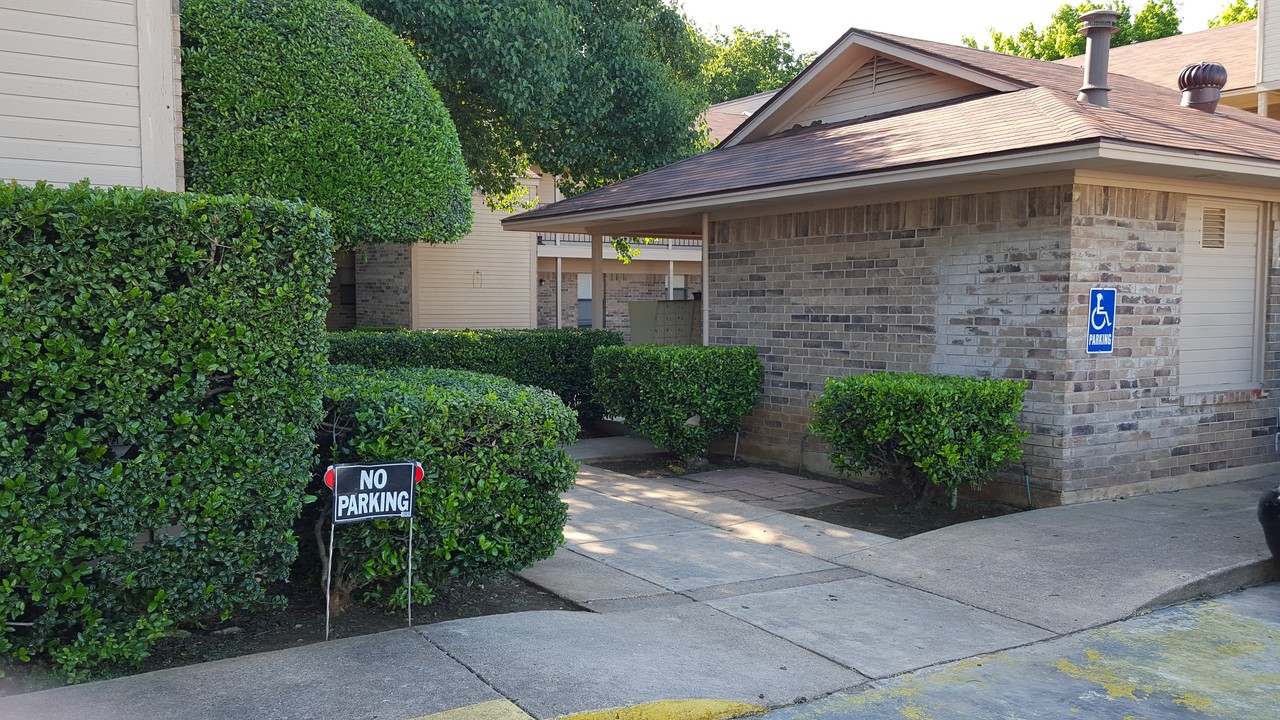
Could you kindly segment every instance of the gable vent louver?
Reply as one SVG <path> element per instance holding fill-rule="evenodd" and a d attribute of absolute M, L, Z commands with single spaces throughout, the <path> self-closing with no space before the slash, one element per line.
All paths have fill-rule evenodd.
<path fill-rule="evenodd" d="M 867 62 L 844 83 L 844 90 L 860 90 L 867 93 L 873 93 L 880 89 L 892 86 L 897 83 L 928 75 L 929 73 L 889 58 L 877 55 Z"/>
<path fill-rule="evenodd" d="M 1207 249 L 1220 249 L 1225 248 L 1226 225 L 1226 212 L 1225 208 L 1204 207 L 1203 212 L 1201 234 L 1201 247 Z"/>

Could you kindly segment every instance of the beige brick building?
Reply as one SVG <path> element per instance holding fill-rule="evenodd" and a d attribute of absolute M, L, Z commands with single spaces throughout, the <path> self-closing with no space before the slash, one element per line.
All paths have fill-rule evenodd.
<path fill-rule="evenodd" d="M 1022 423 L 1030 433 L 1022 463 L 992 485 L 995 493 L 1024 498 L 1028 479 L 1039 503 L 1066 503 L 1275 474 L 1280 378 L 1280 306 L 1273 278 L 1280 269 L 1280 123 L 1235 109 L 1180 107 L 1178 92 L 1117 74 L 1086 86 L 1081 69 L 853 29 L 715 150 L 696 159 L 508 220 L 508 228 L 569 232 L 699 233 L 707 239 L 706 343 L 757 347 L 766 369 L 764 397 L 745 422 L 741 451 L 749 457 L 813 469 L 826 467 L 826 448 L 805 429 L 826 378 L 883 370 L 1023 379 L 1029 383 Z M 1110 352 L 1088 352 L 1090 320 L 1101 311 L 1115 336 Z M 1117 291 L 1114 318 L 1094 301 L 1094 288 Z"/>

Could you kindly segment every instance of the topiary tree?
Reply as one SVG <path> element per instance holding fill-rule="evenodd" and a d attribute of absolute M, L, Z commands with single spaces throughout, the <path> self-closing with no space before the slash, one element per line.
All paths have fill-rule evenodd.
<path fill-rule="evenodd" d="M 470 190 L 456 131 L 439 96 L 405 42 L 345 0 L 184 0 L 181 6 L 186 177 L 190 190 L 219 194 L 251 194 L 287 199 L 301 198 L 332 213 L 334 238 L 345 247 L 365 242 L 453 242 L 469 232 L 471 219 Z"/>

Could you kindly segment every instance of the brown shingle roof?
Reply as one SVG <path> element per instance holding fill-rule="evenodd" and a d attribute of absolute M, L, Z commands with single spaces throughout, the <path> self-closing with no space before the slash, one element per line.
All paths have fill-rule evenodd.
<path fill-rule="evenodd" d="M 1102 108 L 1075 100 L 1082 81 L 1081 70 L 1069 66 L 879 33 L 850 31 L 957 64 L 996 74 L 1028 89 L 974 96 L 943 104 L 839 124 L 804 128 L 712 151 L 519 216 L 522 220 L 557 216 L 844 177 L 892 169 L 1106 140 L 1156 147 L 1275 161 L 1280 172 L 1280 124 L 1229 107 L 1212 114 L 1181 107 L 1179 92 L 1124 76 L 1111 75 L 1110 108 Z"/>
<path fill-rule="evenodd" d="M 1111 49 L 1109 71 L 1167 87 L 1176 88 L 1178 75 L 1184 66 L 1202 61 L 1222 63 L 1228 71 L 1228 91 L 1254 87 L 1256 77 L 1257 21 L 1253 20 L 1198 32 L 1159 39 Z M 1082 56 L 1061 59 L 1055 63 L 1083 68 L 1084 60 Z"/>
<path fill-rule="evenodd" d="M 710 131 L 710 138 L 717 143 L 727 137 L 749 118 L 750 114 L 718 112 L 714 110 L 708 110 L 704 116 Z"/>

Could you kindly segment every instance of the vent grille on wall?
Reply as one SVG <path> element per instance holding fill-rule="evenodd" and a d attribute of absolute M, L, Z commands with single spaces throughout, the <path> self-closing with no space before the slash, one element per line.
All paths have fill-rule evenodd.
<path fill-rule="evenodd" d="M 1203 209 L 1201 239 L 1201 247 L 1207 249 L 1220 249 L 1225 248 L 1226 225 L 1226 208 L 1220 208 L 1206 207 Z"/>

